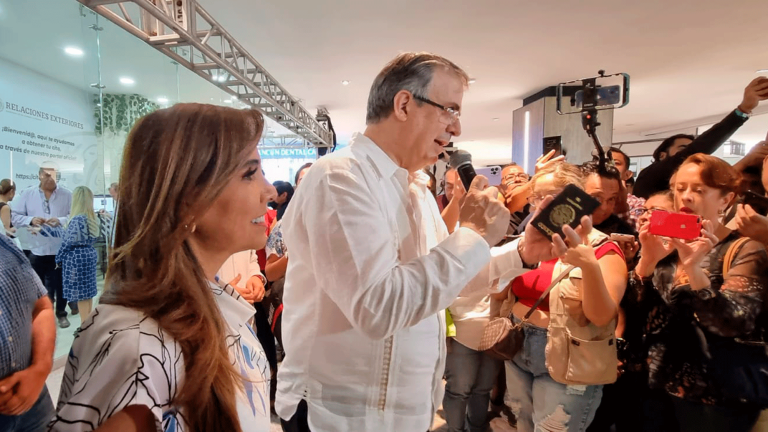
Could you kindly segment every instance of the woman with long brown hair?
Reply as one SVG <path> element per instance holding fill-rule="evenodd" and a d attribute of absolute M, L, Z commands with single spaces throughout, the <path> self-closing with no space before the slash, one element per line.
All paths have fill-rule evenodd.
<path fill-rule="evenodd" d="M 181 104 L 148 115 L 135 125 L 126 143 L 120 182 L 120 213 L 116 222 L 115 243 L 105 289 L 100 304 L 77 332 L 68 360 L 52 430 L 211 431 L 267 431 L 269 427 L 269 369 L 264 353 L 249 325 L 255 311 L 231 286 L 215 284 L 215 274 L 227 258 L 238 251 L 263 248 L 266 242 L 263 216 L 276 191 L 263 177 L 257 146 L 264 124 L 260 112 L 197 104 Z"/>

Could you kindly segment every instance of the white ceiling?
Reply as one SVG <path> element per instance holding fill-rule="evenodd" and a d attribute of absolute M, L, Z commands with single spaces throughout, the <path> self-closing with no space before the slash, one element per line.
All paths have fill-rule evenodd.
<path fill-rule="evenodd" d="M 768 0 L 726 2 L 719 0 L 572 1 L 466 0 L 284 0 L 277 2 L 245 0 L 198 0 L 295 96 L 303 99 L 310 110 L 319 105 L 327 106 L 342 141 L 364 126 L 366 98 L 372 80 L 384 64 L 401 51 L 431 51 L 446 56 L 466 69 L 477 81 L 465 96 L 462 119 L 463 133 L 456 141 L 476 153 L 475 160 L 511 157 L 512 113 L 525 97 L 556 83 L 595 75 L 599 68 L 611 72 L 627 72 L 632 76 L 630 105 L 615 114 L 615 134 L 630 135 L 730 111 L 739 103 L 744 86 L 756 76 L 754 71 L 768 67 L 768 32 L 764 31 L 764 17 L 768 16 Z M 350 86 L 341 86 L 341 80 L 351 80 Z"/>
<path fill-rule="evenodd" d="M 90 84 L 98 82 L 98 73 L 100 65 L 103 84 L 107 93 L 136 93 L 155 101 L 160 97 L 168 99 L 168 104 L 192 101 L 243 107 L 239 102 L 229 103 L 231 96 L 185 68 L 172 63 L 171 59 L 102 17 L 98 17 L 100 49 L 97 49 L 96 33 L 88 27 L 97 23 L 97 15 L 87 10 L 81 15 L 80 4 L 74 0 L 40 0 L 32 1 L 0 0 L 0 58 L 7 60 L 74 87 L 85 89 L 93 94 L 98 93 Z M 290 132 L 277 123 L 267 119 L 268 127 L 273 133 L 286 134 Z M 77 47 L 84 52 L 82 57 L 67 56 L 64 51 L 64 47 Z M 132 85 L 120 84 L 120 77 L 130 77 L 136 82 Z M 138 17 L 138 8 L 129 5 L 128 9 L 132 17 Z"/>
<path fill-rule="evenodd" d="M 615 137 L 623 140 L 645 138 L 650 132 L 713 122 L 712 118 L 726 113 L 739 103 L 744 86 L 756 76 L 755 70 L 768 68 L 768 36 L 761 18 L 768 16 L 768 1 L 675 0 L 631 2 L 544 0 L 535 1 L 461 0 L 285 0 L 278 2 L 243 0 L 198 0 L 282 84 L 312 112 L 319 105 L 327 107 L 342 143 L 354 132 L 364 128 L 365 108 L 370 83 L 384 64 L 399 52 L 412 50 L 437 52 L 462 65 L 477 81 L 465 96 L 462 119 L 463 133 L 456 143 L 472 152 L 477 162 L 504 162 L 511 155 L 512 113 L 525 97 L 556 83 L 593 75 L 601 68 L 610 73 L 627 72 L 632 76 L 630 105 L 615 114 Z M 92 31 L 85 28 L 93 18 L 80 18 L 76 0 L 0 1 L 0 56 L 76 86 L 87 86 L 95 73 L 95 44 Z M 102 19 L 102 66 L 108 91 L 123 92 L 133 91 L 152 98 L 166 96 L 175 100 L 176 84 L 169 59 Z M 180 99 L 221 102 L 225 94 L 190 72 L 182 72 Z M 80 61 L 66 58 L 61 50 L 66 44 L 80 44 L 87 53 Z M 138 81 L 133 89 L 121 87 L 117 79 L 128 74 Z M 748 137 L 764 136 L 768 121 L 761 125 L 754 119 L 749 123 L 756 129 Z M 341 80 L 351 80 L 351 85 L 341 86 Z"/>

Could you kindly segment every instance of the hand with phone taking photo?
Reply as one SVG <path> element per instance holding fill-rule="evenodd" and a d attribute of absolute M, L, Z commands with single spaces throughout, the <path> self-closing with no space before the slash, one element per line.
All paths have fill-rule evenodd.
<path fill-rule="evenodd" d="M 748 204 L 738 204 L 736 215 L 734 219 L 738 232 L 743 235 L 768 246 L 768 217 L 759 214 Z"/>
<path fill-rule="evenodd" d="M 635 273 L 641 277 L 648 277 L 652 275 L 659 261 L 667 257 L 674 249 L 674 247 L 669 240 L 651 233 L 649 224 L 644 224 L 640 226 L 639 237 L 639 242 L 641 246 L 641 256 L 635 268 Z"/>
<path fill-rule="evenodd" d="M 704 288 L 710 286 L 710 281 L 708 276 L 701 267 L 701 262 L 712 250 L 719 240 L 715 234 L 713 225 L 709 220 L 704 220 L 702 224 L 701 234 L 698 238 L 688 241 L 674 238 L 670 240 L 677 252 L 684 271 L 688 275 L 690 287 L 695 290 Z"/>

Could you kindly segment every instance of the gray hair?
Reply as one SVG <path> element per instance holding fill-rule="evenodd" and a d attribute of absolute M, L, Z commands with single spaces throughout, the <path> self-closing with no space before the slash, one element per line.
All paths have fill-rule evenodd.
<path fill-rule="evenodd" d="M 463 81 L 464 86 L 468 86 L 469 78 L 466 72 L 454 63 L 443 57 L 433 54 L 424 52 L 420 53 L 408 52 L 399 55 L 387 64 L 378 75 L 371 86 L 367 107 L 366 124 L 374 124 L 388 117 L 394 110 L 393 102 L 396 94 L 402 90 L 406 90 L 417 96 L 426 98 L 436 67 L 441 67 L 445 70 L 454 74 Z"/>

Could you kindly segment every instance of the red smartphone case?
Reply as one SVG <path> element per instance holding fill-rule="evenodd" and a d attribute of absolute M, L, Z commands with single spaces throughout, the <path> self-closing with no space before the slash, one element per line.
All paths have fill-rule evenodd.
<path fill-rule="evenodd" d="M 649 230 L 651 234 L 667 237 L 688 240 L 692 240 L 701 236 L 701 218 L 696 215 L 680 213 L 674 213 L 663 211 L 654 211 L 651 215 Z"/>

